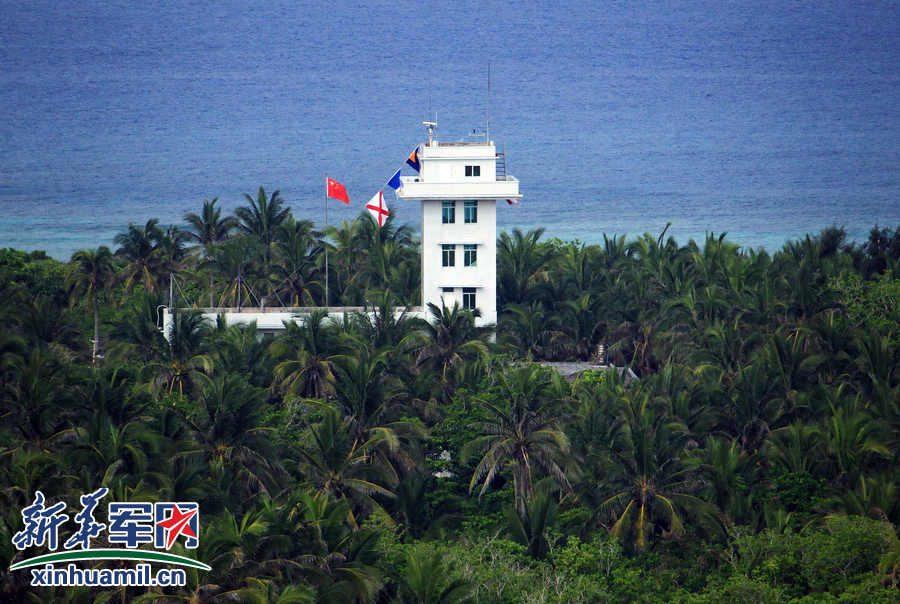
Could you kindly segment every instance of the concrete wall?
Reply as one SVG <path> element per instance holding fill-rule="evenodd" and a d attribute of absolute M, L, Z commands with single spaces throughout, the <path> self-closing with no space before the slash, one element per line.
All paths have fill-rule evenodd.
<path fill-rule="evenodd" d="M 220 315 L 224 316 L 227 325 L 248 325 L 255 322 L 259 333 L 276 333 L 285 330 L 284 324 L 290 322 L 302 323 L 312 311 L 322 309 L 308 309 L 288 310 L 274 309 L 263 311 L 256 309 L 243 309 L 239 312 L 235 309 L 200 309 L 202 316 L 209 324 L 214 325 Z M 370 318 L 374 318 L 374 312 L 366 311 L 361 307 L 357 308 L 342 308 L 332 308 L 325 320 L 339 323 L 343 322 L 346 315 L 361 312 L 365 312 Z M 414 318 L 427 319 L 427 313 L 420 308 L 415 307 L 407 310 L 400 308 L 395 309 L 394 316 L 398 318 L 405 312 L 407 317 Z M 168 308 L 163 309 L 163 335 L 169 340 L 172 334 L 173 321 L 172 314 Z M 179 312 L 191 312 L 191 309 L 179 309 Z"/>
<path fill-rule="evenodd" d="M 477 144 L 452 145 L 435 143 L 433 146 L 423 145 L 419 147 L 419 155 L 422 169 L 419 176 L 426 182 L 440 182 L 469 181 L 491 182 L 496 181 L 496 150 L 493 145 Z M 465 165 L 477 165 L 481 168 L 479 177 L 465 177 Z"/>
<path fill-rule="evenodd" d="M 478 200 L 477 223 L 467 225 L 464 221 L 464 200 L 455 200 L 457 218 L 453 224 L 443 224 L 442 219 L 442 201 L 423 201 L 422 224 L 422 287 L 424 308 L 430 302 L 440 306 L 442 295 L 447 306 L 452 306 L 455 300 L 462 304 L 462 287 L 476 287 L 476 305 L 483 316 L 476 322 L 480 325 L 495 324 L 497 319 L 496 300 L 496 202 L 492 200 Z M 442 244 L 455 244 L 455 267 L 442 267 Z M 477 266 L 464 267 L 464 244 L 475 244 L 477 252 Z M 452 288 L 456 291 L 451 294 L 442 294 L 442 288 Z"/>

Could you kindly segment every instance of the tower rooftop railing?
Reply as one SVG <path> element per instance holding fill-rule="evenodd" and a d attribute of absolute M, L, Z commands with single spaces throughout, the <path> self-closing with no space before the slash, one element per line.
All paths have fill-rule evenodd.
<path fill-rule="evenodd" d="M 493 146 L 493 142 L 477 141 L 455 141 L 451 142 L 437 141 L 433 141 L 434 145 L 441 147 L 462 146 Z"/>

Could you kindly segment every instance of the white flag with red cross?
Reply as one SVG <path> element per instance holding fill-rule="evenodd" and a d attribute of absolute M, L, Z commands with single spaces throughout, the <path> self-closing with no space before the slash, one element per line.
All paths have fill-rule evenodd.
<path fill-rule="evenodd" d="M 379 226 L 379 227 L 383 226 L 390 214 L 387 206 L 383 197 L 383 191 L 379 190 L 369 201 L 365 206 Z"/>

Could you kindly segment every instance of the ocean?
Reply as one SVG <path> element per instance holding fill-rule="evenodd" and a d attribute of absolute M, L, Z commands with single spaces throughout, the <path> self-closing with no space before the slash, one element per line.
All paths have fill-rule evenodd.
<path fill-rule="evenodd" d="M 439 140 L 465 140 L 490 117 L 491 136 L 508 157 L 508 172 L 520 179 L 523 203 L 499 211 L 500 229 L 545 227 L 547 236 L 596 242 L 606 235 L 668 232 L 681 241 L 723 231 L 741 246 L 774 250 L 787 241 L 832 225 L 843 226 L 852 239 L 864 240 L 873 225 L 900 226 L 900 4 L 867 0 L 688 2 L 287 2 L 276 0 L 263 3 L 1 0 L 0 21 L 0 246 L 43 251 L 64 260 L 78 249 L 111 244 L 116 233 L 154 217 L 170 225 L 216 196 L 228 211 L 245 203 L 243 193 L 279 189 L 296 216 L 321 222 L 325 174 L 346 184 L 354 205 L 329 205 L 330 223 L 353 218 L 424 137 L 421 121 L 437 117 Z M 418 207 L 387 197 L 399 220 L 418 225 Z"/>

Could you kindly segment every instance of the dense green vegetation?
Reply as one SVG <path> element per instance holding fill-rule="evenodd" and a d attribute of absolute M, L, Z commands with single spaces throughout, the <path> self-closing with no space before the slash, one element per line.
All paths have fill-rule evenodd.
<path fill-rule="evenodd" d="M 896 602 L 900 577 L 900 310 L 900 229 L 874 229 L 864 244 L 847 244 L 839 227 L 786 245 L 776 253 L 740 249 L 721 235 L 680 246 L 666 235 L 605 239 L 602 246 L 542 239 L 541 231 L 502 233 L 498 243 L 499 325 L 494 339 L 459 308 L 431 308 L 432 324 L 392 315 L 390 308 L 419 300 L 419 251 L 411 230 L 389 223 L 380 230 L 366 215 L 321 233 L 312 222 L 294 220 L 278 194 L 259 190 L 235 216 L 223 216 L 214 201 L 185 218 L 188 229 L 132 224 L 116 238 L 117 249 L 80 250 L 65 264 L 36 253 L 0 250 L 0 386 L 3 421 L 0 427 L 0 597 L 5 601 L 502 602 Z M 111 501 L 198 501 L 202 516 L 200 547 L 190 555 L 213 566 L 212 572 L 190 571 L 186 589 L 119 588 L 110 590 L 31 588 L 29 572 L 5 572 L 13 561 L 45 551 L 18 552 L 10 542 L 37 490 L 77 511 L 79 494 L 108 486 Z M 178 313 L 171 344 L 160 336 L 158 310 L 173 290 L 180 304 L 314 306 L 324 302 L 324 246 L 329 246 L 331 303 L 371 309 L 337 324 L 320 311 L 276 337 L 261 337 L 253 327 L 207 325 L 193 312 Z M 602 346 L 610 362 L 638 374 L 628 384 L 616 371 L 587 371 L 570 383 L 535 360 L 591 360 Z"/>

